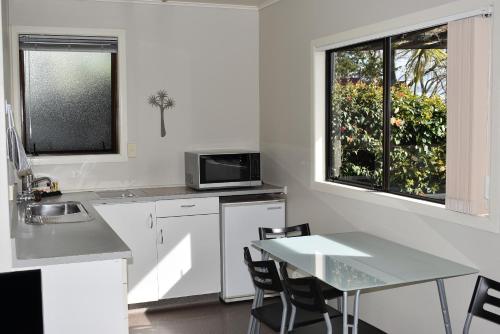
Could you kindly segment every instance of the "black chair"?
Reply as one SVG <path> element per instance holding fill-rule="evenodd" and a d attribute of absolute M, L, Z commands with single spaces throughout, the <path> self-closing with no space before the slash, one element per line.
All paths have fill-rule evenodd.
<path fill-rule="evenodd" d="M 495 313 L 484 309 L 484 305 L 487 304 L 500 308 L 500 298 L 488 294 L 488 290 L 491 289 L 496 290 L 500 295 L 500 282 L 495 281 L 482 276 L 479 276 L 476 283 L 474 291 L 468 311 L 468 313 L 463 331 L 464 334 L 468 334 L 473 316 L 485 319 L 500 325 L 500 314 Z"/>
<path fill-rule="evenodd" d="M 310 228 L 308 223 L 289 227 L 281 228 L 269 228 L 263 227 L 259 228 L 259 236 L 260 240 L 265 240 L 281 238 L 286 237 L 294 237 L 307 236 L 311 235 Z"/>
<path fill-rule="evenodd" d="M 309 236 L 311 235 L 309 223 L 299 225 L 282 228 L 271 228 L 259 227 L 259 234 L 260 240 L 267 240 L 272 239 L 294 237 Z M 323 282 L 318 279 L 318 283 L 325 299 L 330 300 L 339 298 L 343 297 L 343 292 L 338 290 Z M 340 310 L 342 304 L 339 299 L 338 306 Z"/>
<path fill-rule="evenodd" d="M 249 272 L 256 291 L 257 297 L 259 290 L 269 292 L 279 293 L 281 301 L 267 303 L 261 306 L 257 307 L 258 299 L 255 298 L 252 306 L 250 323 L 249 324 L 248 333 L 253 333 L 260 323 L 263 323 L 276 332 L 287 333 L 287 329 L 289 325 L 289 303 L 287 298 L 274 261 L 270 260 L 260 261 L 253 261 L 248 247 L 244 247 L 244 254 L 245 262 L 248 267 Z M 295 312 L 293 323 L 294 327 L 300 327 L 322 321 L 324 317 L 316 312 L 310 312 L 306 310 L 300 310 L 300 312 Z M 341 316 L 334 309 L 330 309 L 332 316 Z"/>
<path fill-rule="evenodd" d="M 292 305 L 292 309 L 290 317 L 288 330 L 289 332 L 296 328 L 295 323 L 295 318 L 299 311 L 305 311 L 317 314 L 324 319 L 327 330 L 327 334 L 332 334 L 333 332 L 332 324 L 330 319 L 335 317 L 340 314 L 328 305 L 327 304 L 317 280 L 311 277 L 297 278 L 293 279 L 289 278 L 285 262 L 280 264 L 280 270 L 285 288 Z"/>

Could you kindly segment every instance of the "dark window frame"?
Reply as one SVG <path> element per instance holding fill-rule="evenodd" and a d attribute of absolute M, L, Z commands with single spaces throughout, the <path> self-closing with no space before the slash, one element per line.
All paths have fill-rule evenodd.
<path fill-rule="evenodd" d="M 119 120 L 119 108 L 118 97 L 119 93 L 118 80 L 118 53 L 110 53 L 111 57 L 111 87 L 112 91 L 111 104 L 111 112 L 112 126 L 111 130 L 112 138 L 112 144 L 111 148 L 104 150 L 82 150 L 60 151 L 38 151 L 35 147 L 34 152 L 30 153 L 27 149 L 27 154 L 33 156 L 37 156 L 41 155 L 46 156 L 60 156 L 83 155 L 96 155 L 119 154 L 118 122 Z M 20 91 L 22 130 L 22 141 L 25 148 L 27 147 L 28 140 L 27 121 L 25 110 L 25 74 L 24 51 L 19 48 L 19 67 Z"/>
<path fill-rule="evenodd" d="M 381 38 L 352 44 L 329 50 L 325 52 L 325 119 L 325 180 L 328 182 L 352 186 L 364 189 L 410 198 L 441 204 L 445 204 L 445 200 L 399 192 L 390 191 L 390 155 L 392 146 L 391 143 L 391 127 L 390 120 L 392 116 L 392 101 L 391 97 L 392 77 L 391 73 L 392 65 L 392 38 L 402 35 L 398 34 Z M 331 136 L 332 131 L 331 127 L 332 121 L 332 104 L 333 82 L 332 59 L 334 53 L 349 50 L 356 47 L 378 43 L 383 43 L 383 134 L 382 138 L 383 150 L 383 167 L 382 188 L 371 186 L 354 181 L 348 181 L 336 179 L 332 173 L 333 151 Z M 428 29 L 421 29 L 423 31 Z"/>

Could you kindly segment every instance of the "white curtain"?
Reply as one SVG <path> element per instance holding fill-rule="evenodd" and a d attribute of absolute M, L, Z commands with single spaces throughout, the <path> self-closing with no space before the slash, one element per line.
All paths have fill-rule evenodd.
<path fill-rule="evenodd" d="M 490 173 L 490 125 L 489 121 L 490 109 L 491 80 L 490 76 L 491 60 L 491 51 L 492 21 L 490 17 L 478 16 L 448 23 L 448 30 L 447 109 L 446 201 L 446 209 L 473 215 L 487 215 L 489 210 L 488 199 L 488 181 Z"/>

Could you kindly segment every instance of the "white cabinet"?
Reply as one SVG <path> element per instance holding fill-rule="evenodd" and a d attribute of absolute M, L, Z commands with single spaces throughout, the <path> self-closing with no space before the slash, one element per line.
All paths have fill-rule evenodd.
<path fill-rule="evenodd" d="M 87 334 L 91 333 L 122 334 L 128 333 L 128 316 L 126 286 L 126 276 L 123 270 L 125 260 L 110 260 L 45 266 L 40 268 L 42 272 L 43 315 L 44 333 L 55 334 Z"/>
<path fill-rule="evenodd" d="M 128 263 L 128 304 L 156 301 L 162 299 L 217 293 L 221 291 L 221 278 L 219 204 L 218 197 L 166 200 L 153 202 L 97 205 L 96 209 L 103 218 L 128 246 L 132 252 L 132 258 Z"/>
<path fill-rule="evenodd" d="M 220 279 L 220 253 L 219 214 L 209 214 L 205 215 L 184 216 L 178 217 L 158 218 L 158 266 L 159 298 L 163 299 L 215 293 L 219 293 L 221 288 Z"/>
<path fill-rule="evenodd" d="M 158 280 L 156 267 L 157 263 L 156 235 L 157 233 L 155 211 L 155 202 L 148 202 L 144 203 L 109 204 L 96 206 L 97 211 L 132 251 L 132 258 L 128 260 L 128 304 L 154 301 L 158 300 Z"/>

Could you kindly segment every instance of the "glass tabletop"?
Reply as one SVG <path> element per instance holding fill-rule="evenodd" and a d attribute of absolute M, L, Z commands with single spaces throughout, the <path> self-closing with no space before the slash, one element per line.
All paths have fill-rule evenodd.
<path fill-rule="evenodd" d="M 288 263 L 301 271 L 318 278 L 328 284 L 342 291 L 349 291 L 420 282 L 466 275 L 477 273 L 476 269 L 408 247 L 362 232 L 345 233 L 326 235 L 317 235 L 301 237 L 285 238 L 252 242 L 253 246 L 268 253 L 274 258 Z"/>

